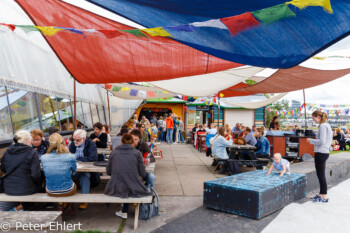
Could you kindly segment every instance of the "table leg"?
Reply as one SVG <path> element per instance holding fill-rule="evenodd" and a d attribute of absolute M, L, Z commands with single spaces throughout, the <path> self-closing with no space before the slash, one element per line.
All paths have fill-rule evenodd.
<path fill-rule="evenodd" d="M 137 203 L 135 210 L 135 214 L 134 225 L 134 230 L 137 230 L 138 226 L 139 212 L 139 207 L 140 203 Z"/>

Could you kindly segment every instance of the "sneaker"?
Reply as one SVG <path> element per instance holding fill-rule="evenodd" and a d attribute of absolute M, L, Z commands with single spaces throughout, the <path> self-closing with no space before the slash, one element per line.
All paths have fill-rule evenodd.
<path fill-rule="evenodd" d="M 172 143 L 175 144 L 179 144 L 176 142 Z"/>
<path fill-rule="evenodd" d="M 127 213 L 123 213 L 122 211 L 118 211 L 114 214 L 117 214 L 115 215 L 124 219 L 127 219 Z"/>
<path fill-rule="evenodd" d="M 310 198 L 311 201 L 315 201 L 320 198 L 320 196 L 316 194 L 314 197 Z"/>
<path fill-rule="evenodd" d="M 88 205 L 88 203 L 82 203 L 79 205 L 79 209 L 82 210 L 86 210 Z"/>
<path fill-rule="evenodd" d="M 317 198 L 319 199 L 315 199 L 317 200 L 312 202 L 324 203 L 328 203 L 329 202 L 329 198 L 325 199 L 324 199 L 321 197 Z"/>

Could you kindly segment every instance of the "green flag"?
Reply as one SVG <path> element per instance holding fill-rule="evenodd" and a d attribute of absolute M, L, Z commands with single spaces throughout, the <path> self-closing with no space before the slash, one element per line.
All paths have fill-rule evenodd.
<path fill-rule="evenodd" d="M 112 91 L 117 92 L 121 90 L 121 87 L 117 86 L 113 86 Z"/>
<path fill-rule="evenodd" d="M 129 33 L 139 38 L 142 37 L 144 37 L 149 38 L 138 29 L 134 29 L 132 30 L 118 30 L 120 31 Z"/>
<path fill-rule="evenodd" d="M 41 31 L 33 26 L 29 25 L 14 25 L 19 28 L 20 28 L 26 33 L 33 32 L 31 31 L 36 31 L 40 32 Z"/>
<path fill-rule="evenodd" d="M 278 5 L 260 10 L 252 12 L 251 12 L 255 18 L 256 18 L 264 24 L 270 24 L 276 21 L 294 16 L 295 16 L 295 13 L 289 9 L 289 7 L 285 4 L 282 4 Z"/>

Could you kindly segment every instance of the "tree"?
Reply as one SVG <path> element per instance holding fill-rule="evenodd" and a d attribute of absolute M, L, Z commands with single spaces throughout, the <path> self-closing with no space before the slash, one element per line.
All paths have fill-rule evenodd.
<path fill-rule="evenodd" d="M 277 110 L 284 111 L 282 110 L 288 111 L 289 107 L 289 101 L 287 100 L 280 100 L 282 101 L 277 101 L 267 106 L 267 108 L 272 108 L 273 111 L 269 112 L 270 111 L 264 111 L 266 112 L 265 121 L 265 126 L 268 128 L 273 117 L 274 116 L 276 115 L 275 110 Z M 278 117 L 282 120 L 286 119 L 286 116 L 282 115 L 284 114 L 279 114 Z"/>

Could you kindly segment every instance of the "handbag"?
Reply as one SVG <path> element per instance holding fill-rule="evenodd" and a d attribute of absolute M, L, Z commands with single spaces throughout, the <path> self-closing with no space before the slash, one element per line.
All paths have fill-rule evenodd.
<path fill-rule="evenodd" d="M 159 214 L 159 210 L 160 206 L 159 203 L 159 199 L 158 195 L 155 190 L 151 187 L 150 190 L 152 193 L 152 203 L 141 203 L 139 209 L 139 219 L 148 220 L 154 216 L 158 216 Z"/>
<path fill-rule="evenodd" d="M 4 175 L 5 176 L 0 177 L 0 193 L 4 193 L 4 179 L 9 175 L 15 171 L 22 163 L 19 163 L 16 167 L 9 172 Z"/>

